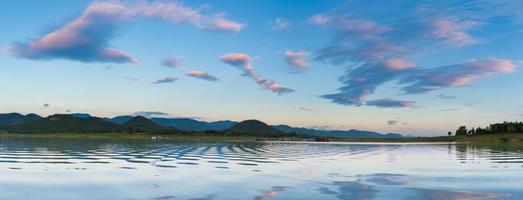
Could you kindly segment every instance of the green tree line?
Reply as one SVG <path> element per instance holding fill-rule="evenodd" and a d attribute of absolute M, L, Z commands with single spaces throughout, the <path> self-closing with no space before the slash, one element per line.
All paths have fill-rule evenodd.
<path fill-rule="evenodd" d="M 523 122 L 502 122 L 504 123 L 499 123 L 491 124 L 484 128 L 480 128 L 482 127 L 467 129 L 467 127 L 466 126 L 462 126 L 457 129 L 455 133 L 456 136 L 478 135 L 495 134 L 512 134 L 523 133 Z M 449 132 L 449 135 L 451 135 L 451 132 Z"/>

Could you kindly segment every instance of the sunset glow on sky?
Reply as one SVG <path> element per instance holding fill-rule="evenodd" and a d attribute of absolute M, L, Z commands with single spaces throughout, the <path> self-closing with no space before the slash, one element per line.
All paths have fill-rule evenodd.
<path fill-rule="evenodd" d="M 282 0 L 244 1 L 225 0 L 221 1 L 76 1 L 56 0 L 51 3 L 37 3 L 27 0 L 0 1 L 2 33 L 0 37 L 0 89 L 2 93 L 0 112 L 36 113 L 43 115 L 58 113 L 89 113 L 103 118 L 140 112 L 158 112 L 173 117 L 188 117 L 211 121 L 257 119 L 268 123 L 325 129 L 358 129 L 424 136 L 445 134 L 461 125 L 484 126 L 495 122 L 523 120 L 523 75 L 520 70 L 523 61 L 523 1 L 509 0 L 434 1 L 402 0 L 385 4 L 381 1 L 334 1 L 320 0 L 300 1 Z"/>

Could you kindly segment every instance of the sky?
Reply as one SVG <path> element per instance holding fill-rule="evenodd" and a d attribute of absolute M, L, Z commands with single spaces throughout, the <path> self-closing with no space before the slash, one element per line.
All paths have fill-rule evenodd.
<path fill-rule="evenodd" d="M 304 1 L 282 0 L 242 1 L 229 0 L 215 1 L 126 1 L 52 0 L 37 4 L 30 0 L 9 0 L 0 2 L 0 49 L 0 112 L 36 113 L 44 116 L 56 113 L 87 113 L 102 117 L 139 114 L 149 116 L 186 117 L 209 121 L 258 119 L 270 124 L 286 124 L 294 126 L 333 130 L 361 129 L 386 133 L 392 132 L 420 136 L 444 135 L 462 125 L 476 127 L 498 122 L 523 120 L 523 75 L 520 71 L 523 59 L 523 2 L 516 0 L 435 1 L 413 0 L 399 0 L 385 4 L 381 1 L 311 0 Z"/>

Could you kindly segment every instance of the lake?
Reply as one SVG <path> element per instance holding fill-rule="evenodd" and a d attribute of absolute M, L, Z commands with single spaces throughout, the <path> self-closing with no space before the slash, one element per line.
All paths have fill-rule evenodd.
<path fill-rule="evenodd" d="M 375 143 L 347 143 L 223 142 L 184 142 L 168 140 L 129 140 L 20 138 L 0 138 L 0 199 L 156 199 L 160 200 L 177 199 L 245 199 L 249 200 L 276 199 L 342 199 L 360 200 L 383 199 L 444 199 L 459 200 L 494 199 L 523 199 L 523 146 L 504 145 L 486 146 L 467 144 L 397 144 Z"/>

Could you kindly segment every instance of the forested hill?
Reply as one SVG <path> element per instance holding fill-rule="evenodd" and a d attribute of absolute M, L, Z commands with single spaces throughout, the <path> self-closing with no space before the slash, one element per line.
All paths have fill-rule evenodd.
<path fill-rule="evenodd" d="M 462 126 L 457 129 L 455 133 L 456 136 L 475 135 L 499 134 L 519 134 L 523 133 L 523 122 L 502 122 L 504 123 L 499 123 L 491 124 L 488 126 L 484 128 L 479 127 L 477 128 L 473 128 L 467 129 L 467 127 L 466 126 Z M 449 132 L 448 134 L 450 135 L 453 133 Z"/>
<path fill-rule="evenodd" d="M 248 120 L 241 122 L 226 120 L 210 122 L 187 118 L 148 118 L 141 116 L 119 116 L 112 118 L 99 118 L 85 113 L 57 114 L 46 117 L 41 117 L 35 114 L 24 115 L 17 113 L 8 113 L 6 114 L 0 114 L 0 132 L 21 133 L 104 133 L 121 132 L 134 133 L 138 132 L 147 133 L 189 133 L 194 132 L 212 134 L 237 135 L 244 135 L 264 137 L 276 137 L 297 135 L 311 137 L 365 138 L 403 138 L 404 136 L 394 133 L 383 134 L 371 131 L 355 130 L 320 130 L 314 129 L 293 127 L 286 125 L 268 125 L 262 121 L 254 120 Z"/>

